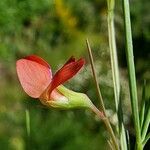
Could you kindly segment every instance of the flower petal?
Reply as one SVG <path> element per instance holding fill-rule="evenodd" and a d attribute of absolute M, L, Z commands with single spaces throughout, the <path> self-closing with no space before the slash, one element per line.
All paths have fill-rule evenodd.
<path fill-rule="evenodd" d="M 73 56 L 71 56 L 63 66 L 62 68 L 66 65 L 72 62 L 75 62 L 75 57 Z"/>
<path fill-rule="evenodd" d="M 50 67 L 42 58 L 35 56 L 29 56 L 23 59 L 18 60 L 16 64 L 17 73 L 21 84 L 25 92 L 30 96 L 34 98 L 36 98 L 40 97 L 40 96 L 48 86 L 50 84 L 52 77 L 52 75 Z"/>
<path fill-rule="evenodd" d="M 82 57 L 81 59 L 80 59 L 77 61 L 70 61 L 70 63 L 66 63 L 66 65 L 64 65 L 61 69 L 57 71 L 53 78 L 49 88 L 49 94 L 51 94 L 51 93 L 55 88 L 61 84 L 62 84 L 66 81 L 73 77 L 82 67 L 84 65 L 85 61 Z"/>
<path fill-rule="evenodd" d="M 50 69 L 51 69 L 50 65 L 44 60 L 40 57 L 35 55 L 29 55 L 31 56 L 26 56 L 24 59 L 30 60 L 38 63 Z"/>

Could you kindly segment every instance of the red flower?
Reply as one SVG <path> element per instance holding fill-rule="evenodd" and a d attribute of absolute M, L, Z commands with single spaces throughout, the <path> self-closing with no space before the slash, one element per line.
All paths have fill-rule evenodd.
<path fill-rule="evenodd" d="M 30 96 L 34 98 L 39 98 L 45 101 L 56 100 L 64 99 L 66 97 L 58 90 L 58 86 L 62 84 L 66 81 L 73 77 L 77 72 L 81 69 L 85 62 L 82 58 L 76 61 L 74 57 L 72 57 L 66 62 L 62 68 L 57 71 L 53 77 L 52 76 L 51 68 L 49 64 L 41 58 L 37 56 L 33 55 L 31 55 L 17 61 L 16 66 L 18 76 L 21 84 L 25 92 Z"/>

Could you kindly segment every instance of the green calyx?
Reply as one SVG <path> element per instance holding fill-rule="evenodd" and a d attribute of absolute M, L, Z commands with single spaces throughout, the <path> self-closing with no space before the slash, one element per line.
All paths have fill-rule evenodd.
<path fill-rule="evenodd" d="M 47 104 L 53 107 L 58 108 L 66 109 L 77 108 L 90 108 L 92 107 L 92 103 L 91 101 L 86 94 L 82 93 L 75 92 L 71 90 L 68 89 L 62 85 L 61 84 L 58 88 L 57 86 L 57 90 L 62 94 L 63 94 L 64 97 L 63 97 L 59 99 L 47 101 Z"/>

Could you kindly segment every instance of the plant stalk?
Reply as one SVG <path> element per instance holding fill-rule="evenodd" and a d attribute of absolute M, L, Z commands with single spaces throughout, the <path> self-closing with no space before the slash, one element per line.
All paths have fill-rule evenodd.
<path fill-rule="evenodd" d="M 102 120 L 104 123 L 111 137 L 113 143 L 116 150 L 119 150 L 119 146 L 118 145 L 117 140 L 113 131 L 110 123 L 109 120 L 106 115 L 106 111 L 103 100 L 101 92 L 99 86 L 97 77 L 94 65 L 94 62 L 92 53 L 90 45 L 88 40 L 87 38 L 86 42 L 89 55 L 91 65 L 94 79 L 96 86 L 97 91 L 99 99 L 100 99 L 100 101 L 102 113 L 94 106 L 96 105 L 92 105 L 91 109 L 92 109 L 95 114 L 97 114 L 100 119 L 102 119 Z M 103 112 L 103 117 L 102 115 Z"/>
<path fill-rule="evenodd" d="M 98 81 L 95 69 L 94 64 L 93 56 L 92 53 L 90 45 L 88 40 L 87 38 L 86 42 L 89 56 L 92 70 L 93 75 L 96 86 L 97 93 L 100 101 L 101 110 L 102 110 L 105 116 L 106 116 L 106 110 L 104 104 L 104 103 L 101 92 L 100 90 Z"/>
<path fill-rule="evenodd" d="M 118 106 L 120 94 L 120 87 L 119 72 L 117 53 L 116 46 L 115 34 L 114 19 L 114 0 L 107 0 L 108 8 L 108 19 L 107 17 L 108 22 L 108 26 L 109 42 L 110 53 L 111 59 L 112 74 L 113 76 L 114 90 L 115 100 L 116 110 L 118 110 Z"/>
<path fill-rule="evenodd" d="M 92 105 L 91 110 L 92 108 L 92 110 L 104 123 L 106 128 L 109 133 L 113 143 L 114 148 L 117 150 L 119 150 L 119 148 L 115 135 L 111 126 L 109 120 L 105 115 L 103 118 L 101 112 L 97 109 L 95 105 Z"/>
<path fill-rule="evenodd" d="M 123 4 L 124 18 L 125 30 L 126 48 L 126 57 L 128 66 L 129 80 L 130 93 L 131 101 L 131 105 L 133 118 L 135 130 L 136 136 L 136 144 L 137 150 L 142 150 L 143 148 L 141 137 L 141 132 L 139 119 L 138 102 L 137 93 L 136 78 L 135 74 L 134 59 L 133 52 L 132 37 L 131 24 L 130 19 L 130 15 L 129 0 L 123 0 Z"/>
<path fill-rule="evenodd" d="M 125 130 L 123 122 L 123 115 L 121 103 L 120 88 L 119 70 L 118 63 L 117 51 L 116 44 L 115 34 L 114 19 L 114 14 L 115 0 L 107 0 L 108 12 L 107 23 L 108 21 L 108 26 L 109 44 L 110 54 L 111 60 L 112 76 L 114 88 L 114 92 L 115 102 L 116 109 L 118 121 L 117 128 L 119 130 L 117 130 L 119 134 L 120 144 L 122 150 L 127 150 L 127 146 Z"/>

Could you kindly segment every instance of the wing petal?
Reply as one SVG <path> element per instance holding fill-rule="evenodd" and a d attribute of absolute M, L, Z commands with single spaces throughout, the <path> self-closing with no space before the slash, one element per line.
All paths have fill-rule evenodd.
<path fill-rule="evenodd" d="M 64 65 L 61 69 L 57 71 L 53 78 L 49 88 L 49 93 L 51 93 L 55 88 L 61 84 L 62 84 L 74 76 L 83 66 L 85 62 L 86 61 L 82 58 L 77 61 L 71 61 L 70 63 L 66 63 L 66 65 Z"/>

